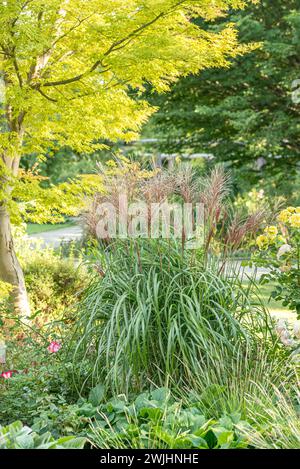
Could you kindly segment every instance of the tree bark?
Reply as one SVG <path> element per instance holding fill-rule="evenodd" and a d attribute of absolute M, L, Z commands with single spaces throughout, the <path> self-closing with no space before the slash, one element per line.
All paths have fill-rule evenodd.
<path fill-rule="evenodd" d="M 26 289 L 24 277 L 22 269 L 16 255 L 11 230 L 10 218 L 5 205 L 0 206 L 0 279 L 12 285 L 13 289 L 11 295 L 12 302 L 15 312 L 19 314 L 20 318 L 27 320 L 30 315 L 30 306 Z"/>
<path fill-rule="evenodd" d="M 27 321 L 30 316 L 30 306 L 26 289 L 23 272 L 15 252 L 11 228 L 11 223 L 9 214 L 6 203 L 10 198 L 12 190 L 10 183 L 10 176 L 17 177 L 18 173 L 24 134 L 23 122 L 26 114 L 26 110 L 16 111 L 9 99 L 9 89 L 15 86 L 10 74 L 4 69 L 3 75 L 4 89 L 4 98 L 0 106 L 5 108 L 5 116 L 4 125 L 1 126 L 0 131 L 7 135 L 11 148 L 3 149 L 0 155 L 0 160 L 8 172 L 9 177 L 5 174 L 0 177 L 0 185 L 3 185 L 3 191 L 6 196 L 4 200 L 0 200 L 0 279 L 13 287 L 11 295 L 11 301 L 15 312 L 19 315 L 20 319 Z M 11 43 L 8 47 L 8 54 L 5 50 L 5 59 L 9 59 L 12 57 L 15 59 L 14 33 L 12 30 L 11 35 Z M 23 87 L 23 81 L 16 60 L 14 66 L 20 89 Z"/>

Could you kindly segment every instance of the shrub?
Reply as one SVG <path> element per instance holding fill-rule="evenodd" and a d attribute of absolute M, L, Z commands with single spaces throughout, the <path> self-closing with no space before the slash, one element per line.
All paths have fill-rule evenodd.
<path fill-rule="evenodd" d="M 58 438 L 71 435 L 86 436 L 89 428 L 90 419 L 95 417 L 97 413 L 97 408 L 100 402 L 96 389 L 92 391 L 89 400 L 78 399 L 78 395 L 72 393 L 72 385 L 68 371 L 68 365 L 65 361 L 59 362 L 55 361 L 19 373 L 14 372 L 11 378 L 7 379 L 0 378 L 0 390 L 1 394 L 0 409 L 0 420 L 2 425 L 8 425 L 17 420 L 21 419 L 23 423 L 39 434 L 50 432 L 53 437 Z"/>
<path fill-rule="evenodd" d="M 256 243 L 259 249 L 258 254 L 252 258 L 257 265 L 262 265 L 270 269 L 268 274 L 263 275 L 261 279 L 262 283 L 274 282 L 277 286 L 272 293 L 272 297 L 276 300 L 281 301 L 283 305 L 295 311 L 300 319 L 300 207 L 289 207 L 286 209 L 282 210 L 278 216 L 278 224 L 266 227 L 263 234 L 257 237 Z"/>
<path fill-rule="evenodd" d="M 0 279 L 0 301 L 4 301 L 6 299 L 10 292 L 12 287 L 8 283 L 2 282 Z"/>
<path fill-rule="evenodd" d="M 66 370 L 67 364 L 52 363 L 52 364 L 37 366 L 32 365 L 30 370 L 25 370 L 17 374 L 14 373 L 10 379 L 6 379 L 0 378 L 0 388 L 1 392 L 0 409 L 0 420 L 2 424 L 9 424 L 15 420 L 19 420 L 21 418 L 23 422 L 30 426 L 32 426 L 36 417 L 37 418 L 44 409 L 53 409 L 58 406 L 67 404 L 70 398 L 75 397 L 70 394 L 69 382 Z"/>
<path fill-rule="evenodd" d="M 72 318 L 72 306 L 78 302 L 82 291 L 88 285 L 89 279 L 88 274 L 77 251 L 77 258 L 75 258 L 71 248 L 68 257 L 64 257 L 60 251 L 50 247 L 42 246 L 42 241 L 28 238 L 25 234 L 25 227 L 18 227 L 14 229 L 16 248 L 23 270 L 27 289 L 31 305 L 34 320 L 33 323 L 40 326 L 50 321 L 64 319 L 65 321 Z M 0 310 L 5 320 L 5 316 L 13 315 L 9 308 L 8 304 L 3 299 L 2 306 L 0 296 Z M 0 289 L 4 288 L 1 284 Z"/>
<path fill-rule="evenodd" d="M 16 248 L 24 273 L 27 288 L 32 306 L 34 312 L 39 311 L 47 317 L 61 318 L 64 312 L 72 305 L 77 302 L 81 291 L 88 282 L 88 276 L 86 270 L 82 264 L 82 257 L 78 251 L 76 253 L 76 258 L 72 247 L 69 251 L 67 256 L 63 255 L 60 249 L 55 249 L 50 246 L 44 246 L 42 240 L 28 238 L 23 230 L 19 228 L 15 235 L 16 244 Z"/>
<path fill-rule="evenodd" d="M 87 274 L 82 267 L 77 267 L 73 258 L 62 258 L 52 250 L 48 249 L 39 252 L 35 251 L 32 254 L 26 261 L 24 265 L 24 271 L 25 279 L 31 304 L 34 312 L 40 311 L 44 321 L 52 319 L 61 319 L 70 307 L 74 305 L 78 300 L 81 291 L 88 282 Z"/>

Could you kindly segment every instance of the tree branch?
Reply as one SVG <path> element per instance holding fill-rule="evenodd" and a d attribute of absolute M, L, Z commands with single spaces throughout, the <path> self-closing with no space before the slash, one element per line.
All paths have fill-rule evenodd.
<path fill-rule="evenodd" d="M 71 78 L 52 82 L 47 82 L 43 84 L 38 85 L 44 87 L 53 87 L 65 85 L 73 83 L 79 81 L 83 78 L 95 71 L 97 67 L 101 65 L 104 67 L 102 64 L 102 60 L 98 60 L 88 71 Z M 106 67 L 108 68 L 103 68 L 100 73 L 104 73 L 110 70 L 110 67 Z"/>
<path fill-rule="evenodd" d="M 23 80 L 21 75 L 20 72 L 17 60 L 15 55 L 13 52 L 13 64 L 16 74 L 19 84 L 20 88 L 24 87 L 23 86 Z"/>
<path fill-rule="evenodd" d="M 104 69 L 99 73 L 104 73 L 110 70 L 110 68 L 103 65 L 103 58 L 109 56 L 113 52 L 121 48 L 126 46 L 130 40 L 138 36 L 140 32 L 141 32 L 172 12 L 179 6 L 186 2 L 188 0 L 180 0 L 171 8 L 168 11 L 162 12 L 130 33 L 125 37 L 119 40 L 115 41 L 103 55 L 102 59 L 97 61 L 86 71 L 73 77 L 56 81 L 48 82 L 41 84 L 41 86 L 46 87 L 53 87 L 66 85 L 72 83 L 79 81 L 83 78 L 92 73 L 101 65 Z"/>
<path fill-rule="evenodd" d="M 52 102 L 58 102 L 58 100 L 50 97 L 51 96 L 45 95 L 47 94 L 43 92 L 40 87 L 34 87 L 34 89 L 36 89 L 43 97 Z"/>

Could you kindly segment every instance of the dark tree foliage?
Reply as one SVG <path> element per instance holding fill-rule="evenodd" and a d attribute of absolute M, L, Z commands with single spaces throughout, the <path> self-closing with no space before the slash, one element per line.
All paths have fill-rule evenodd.
<path fill-rule="evenodd" d="M 245 43 L 252 42 L 261 42 L 260 47 L 250 53 L 233 60 L 230 69 L 210 69 L 193 76 L 181 79 L 169 94 L 156 96 L 152 99 L 160 108 L 145 130 L 145 134 L 159 137 L 159 145 L 163 151 L 190 151 L 213 153 L 218 161 L 224 162 L 229 166 L 247 173 L 250 181 L 255 182 L 265 174 L 272 175 L 276 184 L 283 180 L 281 176 L 283 171 L 288 171 L 290 175 L 295 174 L 300 160 L 300 0 L 263 0 L 241 12 L 235 12 L 217 23 L 205 26 L 209 29 L 217 30 L 227 22 L 235 22 L 240 32 L 240 41 Z"/>

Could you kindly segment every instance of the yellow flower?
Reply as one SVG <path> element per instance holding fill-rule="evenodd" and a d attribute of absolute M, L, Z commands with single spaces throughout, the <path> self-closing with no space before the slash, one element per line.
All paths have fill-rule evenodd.
<path fill-rule="evenodd" d="M 295 228 L 300 228 L 300 213 L 296 213 L 292 215 L 289 220 L 290 225 Z"/>
<path fill-rule="evenodd" d="M 295 213 L 300 213 L 300 207 L 296 207 L 295 211 L 297 212 Z"/>
<path fill-rule="evenodd" d="M 276 237 L 278 233 L 278 230 L 276 226 L 268 226 L 270 227 L 266 227 L 264 231 L 269 239 L 273 241 Z"/>
<path fill-rule="evenodd" d="M 291 215 L 291 213 L 288 209 L 284 209 L 286 210 L 281 211 L 279 215 L 278 216 L 278 221 L 283 223 L 287 223 L 288 222 Z"/>
<path fill-rule="evenodd" d="M 266 249 L 268 247 L 269 241 L 268 237 L 265 235 L 259 235 L 256 240 L 256 244 L 258 245 L 259 249 Z"/>
<path fill-rule="evenodd" d="M 289 208 L 288 206 L 286 210 L 291 213 L 295 213 L 296 209 L 295 207 L 290 206 Z"/>
<path fill-rule="evenodd" d="M 107 161 L 106 165 L 113 168 L 117 167 L 117 165 L 115 161 L 114 160 L 111 160 Z"/>

